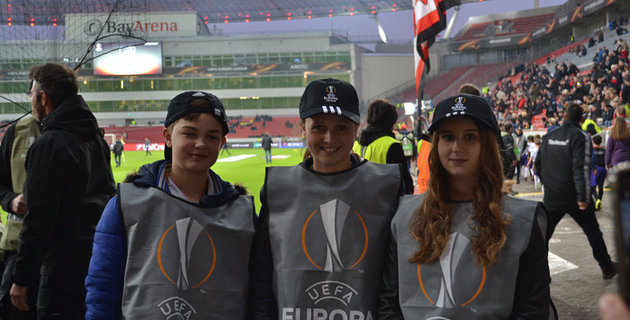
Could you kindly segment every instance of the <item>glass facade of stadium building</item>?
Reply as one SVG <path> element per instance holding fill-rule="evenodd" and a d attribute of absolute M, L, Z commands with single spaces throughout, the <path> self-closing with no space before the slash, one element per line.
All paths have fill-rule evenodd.
<path fill-rule="evenodd" d="M 80 91 L 94 113 L 133 113 L 139 124 L 150 121 L 155 122 L 162 116 L 155 113 L 165 113 L 170 99 L 182 91 L 199 90 L 211 92 L 221 98 L 229 114 L 231 110 L 238 110 L 239 114 L 248 109 L 252 114 L 279 114 L 296 115 L 301 95 L 306 85 L 313 80 L 332 77 L 351 82 L 355 80 L 355 61 L 359 51 L 355 45 L 331 33 L 304 33 L 300 34 L 279 34 L 231 36 L 200 36 L 184 38 L 165 38 L 149 39 L 160 43 L 162 48 L 162 73 L 150 75 L 94 75 L 94 61 L 84 64 L 78 71 Z M 50 57 L 37 57 L 37 50 L 42 50 L 41 56 L 45 56 L 46 43 L 31 40 L 23 42 L 0 43 L 0 53 L 3 46 L 21 45 L 28 46 L 31 53 L 16 57 L 6 56 L 0 58 L 0 95 L 19 103 L 22 107 L 0 98 L 0 118 L 10 119 L 11 115 L 24 113 L 22 106 L 31 107 L 26 94 L 28 87 L 27 75 L 31 66 L 51 61 Z"/>

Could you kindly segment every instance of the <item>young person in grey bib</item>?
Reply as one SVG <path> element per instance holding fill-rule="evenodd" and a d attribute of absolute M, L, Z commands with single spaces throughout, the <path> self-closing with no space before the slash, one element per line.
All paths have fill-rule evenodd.
<path fill-rule="evenodd" d="M 431 175 L 428 191 L 420 195 L 404 196 L 391 223 L 392 240 L 388 249 L 388 260 L 384 269 L 382 289 L 379 294 L 379 319 L 548 319 L 550 307 L 549 276 L 546 245 L 538 221 L 546 222 L 546 213 L 541 203 L 518 199 L 502 194 L 503 171 L 499 143 L 501 136 L 495 117 L 486 101 L 479 97 L 467 94 L 459 94 L 442 101 L 437 105 L 429 131 L 432 135 L 432 148 L 428 159 Z"/>
<path fill-rule="evenodd" d="M 303 163 L 290 167 L 267 167 L 265 185 L 261 192 L 261 208 L 254 246 L 251 298 L 252 319 L 273 319 L 296 320 L 319 319 L 374 319 L 377 291 L 380 281 L 385 251 L 389 236 L 388 227 L 404 189 L 401 177 L 403 168 L 400 164 L 379 164 L 363 160 L 351 151 L 360 121 L 358 95 L 350 83 L 334 79 L 312 81 L 305 89 L 300 105 L 301 128 L 307 147 Z"/>
<path fill-rule="evenodd" d="M 209 93 L 189 91 L 178 95 L 170 102 L 163 132 L 165 141 L 165 159 L 142 166 L 138 172 L 119 185 L 117 195 L 110 200 L 97 227 L 93 253 L 86 282 L 87 292 L 87 319 L 219 319 L 223 320 L 246 319 L 250 248 L 254 233 L 254 210 L 251 196 L 222 179 L 209 168 L 215 163 L 228 131 L 224 107 L 218 98 Z"/>

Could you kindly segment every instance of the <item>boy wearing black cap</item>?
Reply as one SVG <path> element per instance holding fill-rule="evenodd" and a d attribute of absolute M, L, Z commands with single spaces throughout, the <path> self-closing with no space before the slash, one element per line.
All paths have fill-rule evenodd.
<path fill-rule="evenodd" d="M 267 167 L 265 184 L 261 192 L 261 208 L 254 247 L 251 299 L 252 319 L 314 319 L 318 318 L 371 319 L 375 317 L 376 293 L 381 276 L 382 263 L 388 238 L 389 223 L 403 189 L 401 178 L 402 166 L 375 163 L 362 160 L 351 151 L 359 123 L 359 102 L 355 89 L 350 83 L 334 79 L 312 81 L 306 88 L 300 103 L 301 127 L 307 146 L 304 162 L 292 167 Z"/>
<path fill-rule="evenodd" d="M 127 182 L 119 185 L 117 196 L 110 200 L 97 227 L 92 258 L 86 283 L 87 291 L 87 319 L 124 318 L 129 319 L 188 318 L 193 314 L 200 318 L 225 319 L 246 319 L 247 280 L 254 214 L 252 198 L 223 180 L 209 168 L 215 163 L 228 131 L 225 112 L 221 101 L 210 93 L 189 91 L 176 96 L 169 104 L 164 130 L 165 148 L 165 159 L 141 167 L 138 173 L 127 178 Z"/>

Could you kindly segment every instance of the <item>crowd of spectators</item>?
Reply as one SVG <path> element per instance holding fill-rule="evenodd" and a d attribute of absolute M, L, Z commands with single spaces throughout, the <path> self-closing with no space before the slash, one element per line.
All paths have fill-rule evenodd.
<path fill-rule="evenodd" d="M 485 95 L 495 110 L 499 120 L 511 120 L 515 127 L 521 129 L 529 129 L 532 125 L 532 117 L 544 113 L 542 121 L 538 125 L 546 128 L 555 125 L 563 117 L 564 111 L 570 103 L 575 102 L 583 106 L 586 116 L 605 128 L 611 126 L 613 117 L 630 115 L 630 67 L 628 63 L 628 43 L 620 37 L 615 42 L 615 48 L 611 50 L 601 46 L 593 56 L 593 69 L 580 72 L 573 63 L 556 63 L 550 62 L 542 65 L 534 64 L 528 64 L 517 66 L 509 74 L 499 79 L 496 87 L 491 90 Z"/>
<path fill-rule="evenodd" d="M 628 32 L 628 27 L 627 29 L 628 22 L 628 18 L 624 16 L 622 16 L 617 20 L 613 20 L 609 22 L 609 28 L 612 32 L 614 30 L 619 36 L 623 34 Z"/>

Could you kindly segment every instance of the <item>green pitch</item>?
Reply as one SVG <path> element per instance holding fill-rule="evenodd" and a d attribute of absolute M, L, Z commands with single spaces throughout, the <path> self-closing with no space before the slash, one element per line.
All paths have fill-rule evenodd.
<path fill-rule="evenodd" d="M 264 149 L 230 149 L 231 156 L 225 152 L 219 156 L 219 161 L 211 168 L 223 179 L 232 183 L 240 184 L 246 187 L 250 194 L 254 196 L 256 209 L 257 214 L 260 209 L 259 193 L 264 181 L 265 171 L 265 167 L 272 165 L 275 166 L 291 166 L 300 163 L 303 155 L 302 149 L 272 149 L 272 155 L 274 158 L 271 164 L 265 164 Z M 145 155 L 145 151 L 125 151 L 123 160 L 120 168 L 116 168 L 113 156 L 111 162 L 114 178 L 117 183 L 122 182 L 128 174 L 136 171 L 144 164 L 163 159 L 163 152 L 152 152 L 150 156 Z M 228 159 L 235 156 L 248 157 L 238 161 L 228 162 L 222 162 L 221 159 Z"/>
<path fill-rule="evenodd" d="M 218 162 L 211 168 L 224 179 L 232 183 L 237 183 L 245 186 L 254 198 L 255 202 L 256 214 L 260 209 L 260 202 L 259 198 L 260 190 L 264 182 L 265 170 L 264 168 L 270 165 L 277 166 L 291 166 L 300 163 L 303 155 L 302 149 L 272 149 L 272 156 L 277 158 L 272 160 L 272 164 L 265 164 L 264 149 L 230 149 L 231 156 L 226 153 L 220 155 L 218 160 L 240 155 L 254 155 L 242 160 L 231 162 Z M 153 162 L 164 158 L 163 152 L 152 152 L 151 155 L 146 155 L 145 151 L 125 151 L 121 167 L 116 169 L 113 154 L 111 157 L 111 166 L 116 183 L 122 182 L 128 174 L 135 172 L 144 164 Z M 0 208 L 0 216 L 2 223 L 6 223 L 6 212 Z"/>

